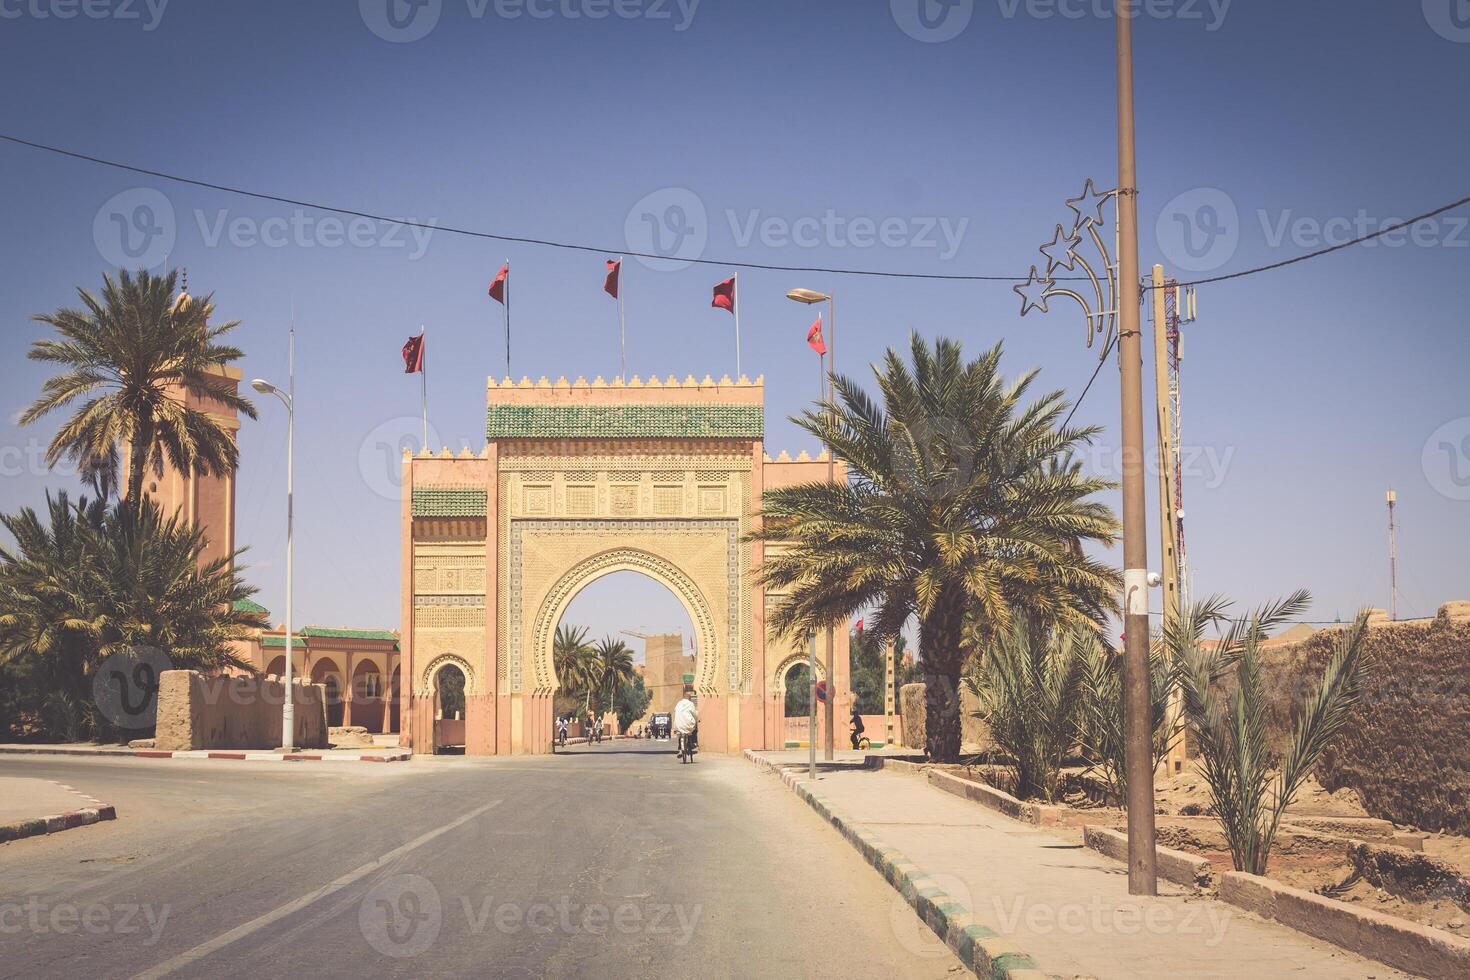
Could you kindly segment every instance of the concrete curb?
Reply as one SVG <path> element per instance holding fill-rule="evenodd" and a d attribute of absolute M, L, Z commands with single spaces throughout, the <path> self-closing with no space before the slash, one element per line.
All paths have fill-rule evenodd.
<path fill-rule="evenodd" d="M 1186 852 L 1155 845 L 1157 872 L 1166 880 L 1202 891 L 1210 890 L 1214 884 L 1214 871 L 1209 861 Z M 1084 845 L 1110 858 L 1127 863 L 1128 859 L 1128 840 L 1126 835 L 1110 828 L 1092 825 L 1083 825 L 1082 832 Z"/>
<path fill-rule="evenodd" d="M 1218 897 L 1223 901 L 1303 933 L 1402 970 L 1426 977 L 1470 976 L 1470 942 L 1443 931 L 1367 909 L 1362 909 L 1247 873 L 1228 871 L 1221 876 Z"/>
<path fill-rule="evenodd" d="M 74 794 L 92 806 L 60 814 L 24 820 L 0 826 L 0 844 L 29 837 L 49 834 L 116 819 L 116 808 L 79 792 L 73 788 L 52 780 L 54 784 Z"/>
<path fill-rule="evenodd" d="M 929 769 L 927 775 L 929 782 L 938 788 L 996 811 L 1007 817 L 1038 827 L 1060 827 L 1074 823 L 1073 814 L 1066 808 L 1025 802 L 989 785 L 954 775 L 941 770 Z"/>
<path fill-rule="evenodd" d="M 778 766 L 748 748 L 742 754 L 759 767 L 778 773 L 785 784 L 842 834 L 907 902 L 919 916 L 960 958 L 977 976 L 1005 980 L 1045 980 L 1046 976 L 1020 948 L 979 922 L 968 908 L 940 889 L 930 877 L 898 851 L 873 834 L 859 829 L 827 800 L 808 786 L 798 772 Z"/>

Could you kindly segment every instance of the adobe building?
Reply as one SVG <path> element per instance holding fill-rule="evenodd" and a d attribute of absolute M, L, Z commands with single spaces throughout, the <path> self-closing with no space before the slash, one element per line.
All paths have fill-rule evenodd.
<path fill-rule="evenodd" d="M 694 655 L 686 652 L 683 633 L 650 635 L 645 638 L 645 664 L 644 677 L 646 689 L 653 695 L 648 712 L 670 712 L 682 696 L 686 674 L 692 679 L 695 671 L 696 659 Z"/>
<path fill-rule="evenodd" d="M 387 630 L 312 626 L 299 627 L 292 640 L 293 676 L 325 686 L 328 727 L 364 727 L 371 734 L 391 734 L 399 731 L 401 678 L 398 633 Z M 257 673 L 278 678 L 285 674 L 285 628 L 279 627 L 255 632 L 250 638 L 235 645 L 235 653 L 252 666 Z M 269 611 L 248 600 L 236 606 L 269 617 Z"/>
<path fill-rule="evenodd" d="M 400 743 L 427 754 L 446 741 L 437 692 L 449 671 L 463 678 L 466 752 L 485 755 L 550 752 L 553 729 L 553 633 L 574 596 L 587 584 L 615 571 L 639 571 L 666 586 L 683 603 L 694 629 L 693 685 L 700 705 L 702 745 L 713 752 L 781 746 L 784 740 L 784 677 L 805 650 L 766 637 L 767 611 L 780 601 L 755 582 L 767 545 L 746 539 L 757 523 L 764 490 L 829 478 L 828 459 L 765 454 L 763 381 L 633 379 L 488 383 L 485 450 L 404 455 L 401 512 L 402 565 L 401 666 L 404 683 Z M 851 701 L 846 629 L 838 629 L 834 662 L 837 718 L 844 719 Z M 840 462 L 830 469 L 835 480 L 847 480 Z"/>

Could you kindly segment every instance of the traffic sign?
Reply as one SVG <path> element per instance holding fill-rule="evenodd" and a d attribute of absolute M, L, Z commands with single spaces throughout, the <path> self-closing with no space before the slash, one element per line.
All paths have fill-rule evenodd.
<path fill-rule="evenodd" d="M 821 702 L 826 703 L 828 699 L 828 686 L 826 680 L 819 680 L 815 686 L 816 696 L 817 700 Z"/>

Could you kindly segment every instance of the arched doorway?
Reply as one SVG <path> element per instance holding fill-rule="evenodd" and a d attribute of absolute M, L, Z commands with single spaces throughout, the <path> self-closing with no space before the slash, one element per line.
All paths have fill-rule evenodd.
<path fill-rule="evenodd" d="M 340 670 L 334 661 L 329 658 L 323 658 L 316 661 L 311 670 L 311 683 L 324 685 L 327 711 L 327 722 L 329 727 L 340 727 L 343 722 L 343 678 Z"/>
<path fill-rule="evenodd" d="M 282 655 L 271 660 L 265 672 L 268 675 L 279 677 L 284 677 L 286 658 Z"/>
<path fill-rule="evenodd" d="M 435 717 L 434 728 L 436 753 L 463 753 L 466 741 L 465 694 L 467 679 L 462 669 L 453 662 L 448 662 L 439 668 L 434 676 L 434 691 Z"/>
<path fill-rule="evenodd" d="M 379 666 L 371 660 L 363 659 L 354 667 L 351 691 L 353 724 L 363 726 L 371 733 L 380 733 L 384 731 L 385 690 L 383 677 Z"/>
<path fill-rule="evenodd" d="M 641 726 L 654 711 L 670 711 L 697 673 L 699 652 L 694 623 L 684 602 L 664 583 L 642 571 L 620 569 L 596 576 L 578 589 L 569 599 L 553 634 L 553 661 L 558 683 L 553 702 L 553 716 L 584 718 L 589 710 L 604 719 L 604 732 L 621 734 Z M 608 665 L 627 667 L 615 679 L 605 676 Z M 583 646 L 582 658 L 591 668 L 579 670 L 575 644 Z M 580 727 L 569 731 L 581 735 Z"/>
<path fill-rule="evenodd" d="M 799 653 L 790 656 L 777 668 L 772 696 L 774 712 L 783 719 L 780 734 L 781 743 L 788 748 L 805 745 L 810 738 L 810 709 L 812 697 L 810 665 L 808 655 Z M 826 678 L 824 666 L 819 659 L 816 666 L 816 679 L 820 681 Z M 818 705 L 818 726 L 823 725 L 822 708 Z"/>

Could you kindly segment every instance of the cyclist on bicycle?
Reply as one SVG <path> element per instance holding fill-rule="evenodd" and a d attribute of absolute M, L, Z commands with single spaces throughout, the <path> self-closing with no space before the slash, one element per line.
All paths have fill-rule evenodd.
<path fill-rule="evenodd" d="M 697 746 L 698 710 L 692 699 L 693 690 L 686 687 L 682 699 L 676 704 L 673 714 L 673 728 L 676 739 L 685 738 L 689 739 L 689 746 L 691 755 Z"/>
<path fill-rule="evenodd" d="M 852 748 L 857 750 L 860 746 L 860 741 L 865 731 L 865 727 L 861 716 L 855 703 L 852 708 L 850 720 L 850 739 Z"/>

